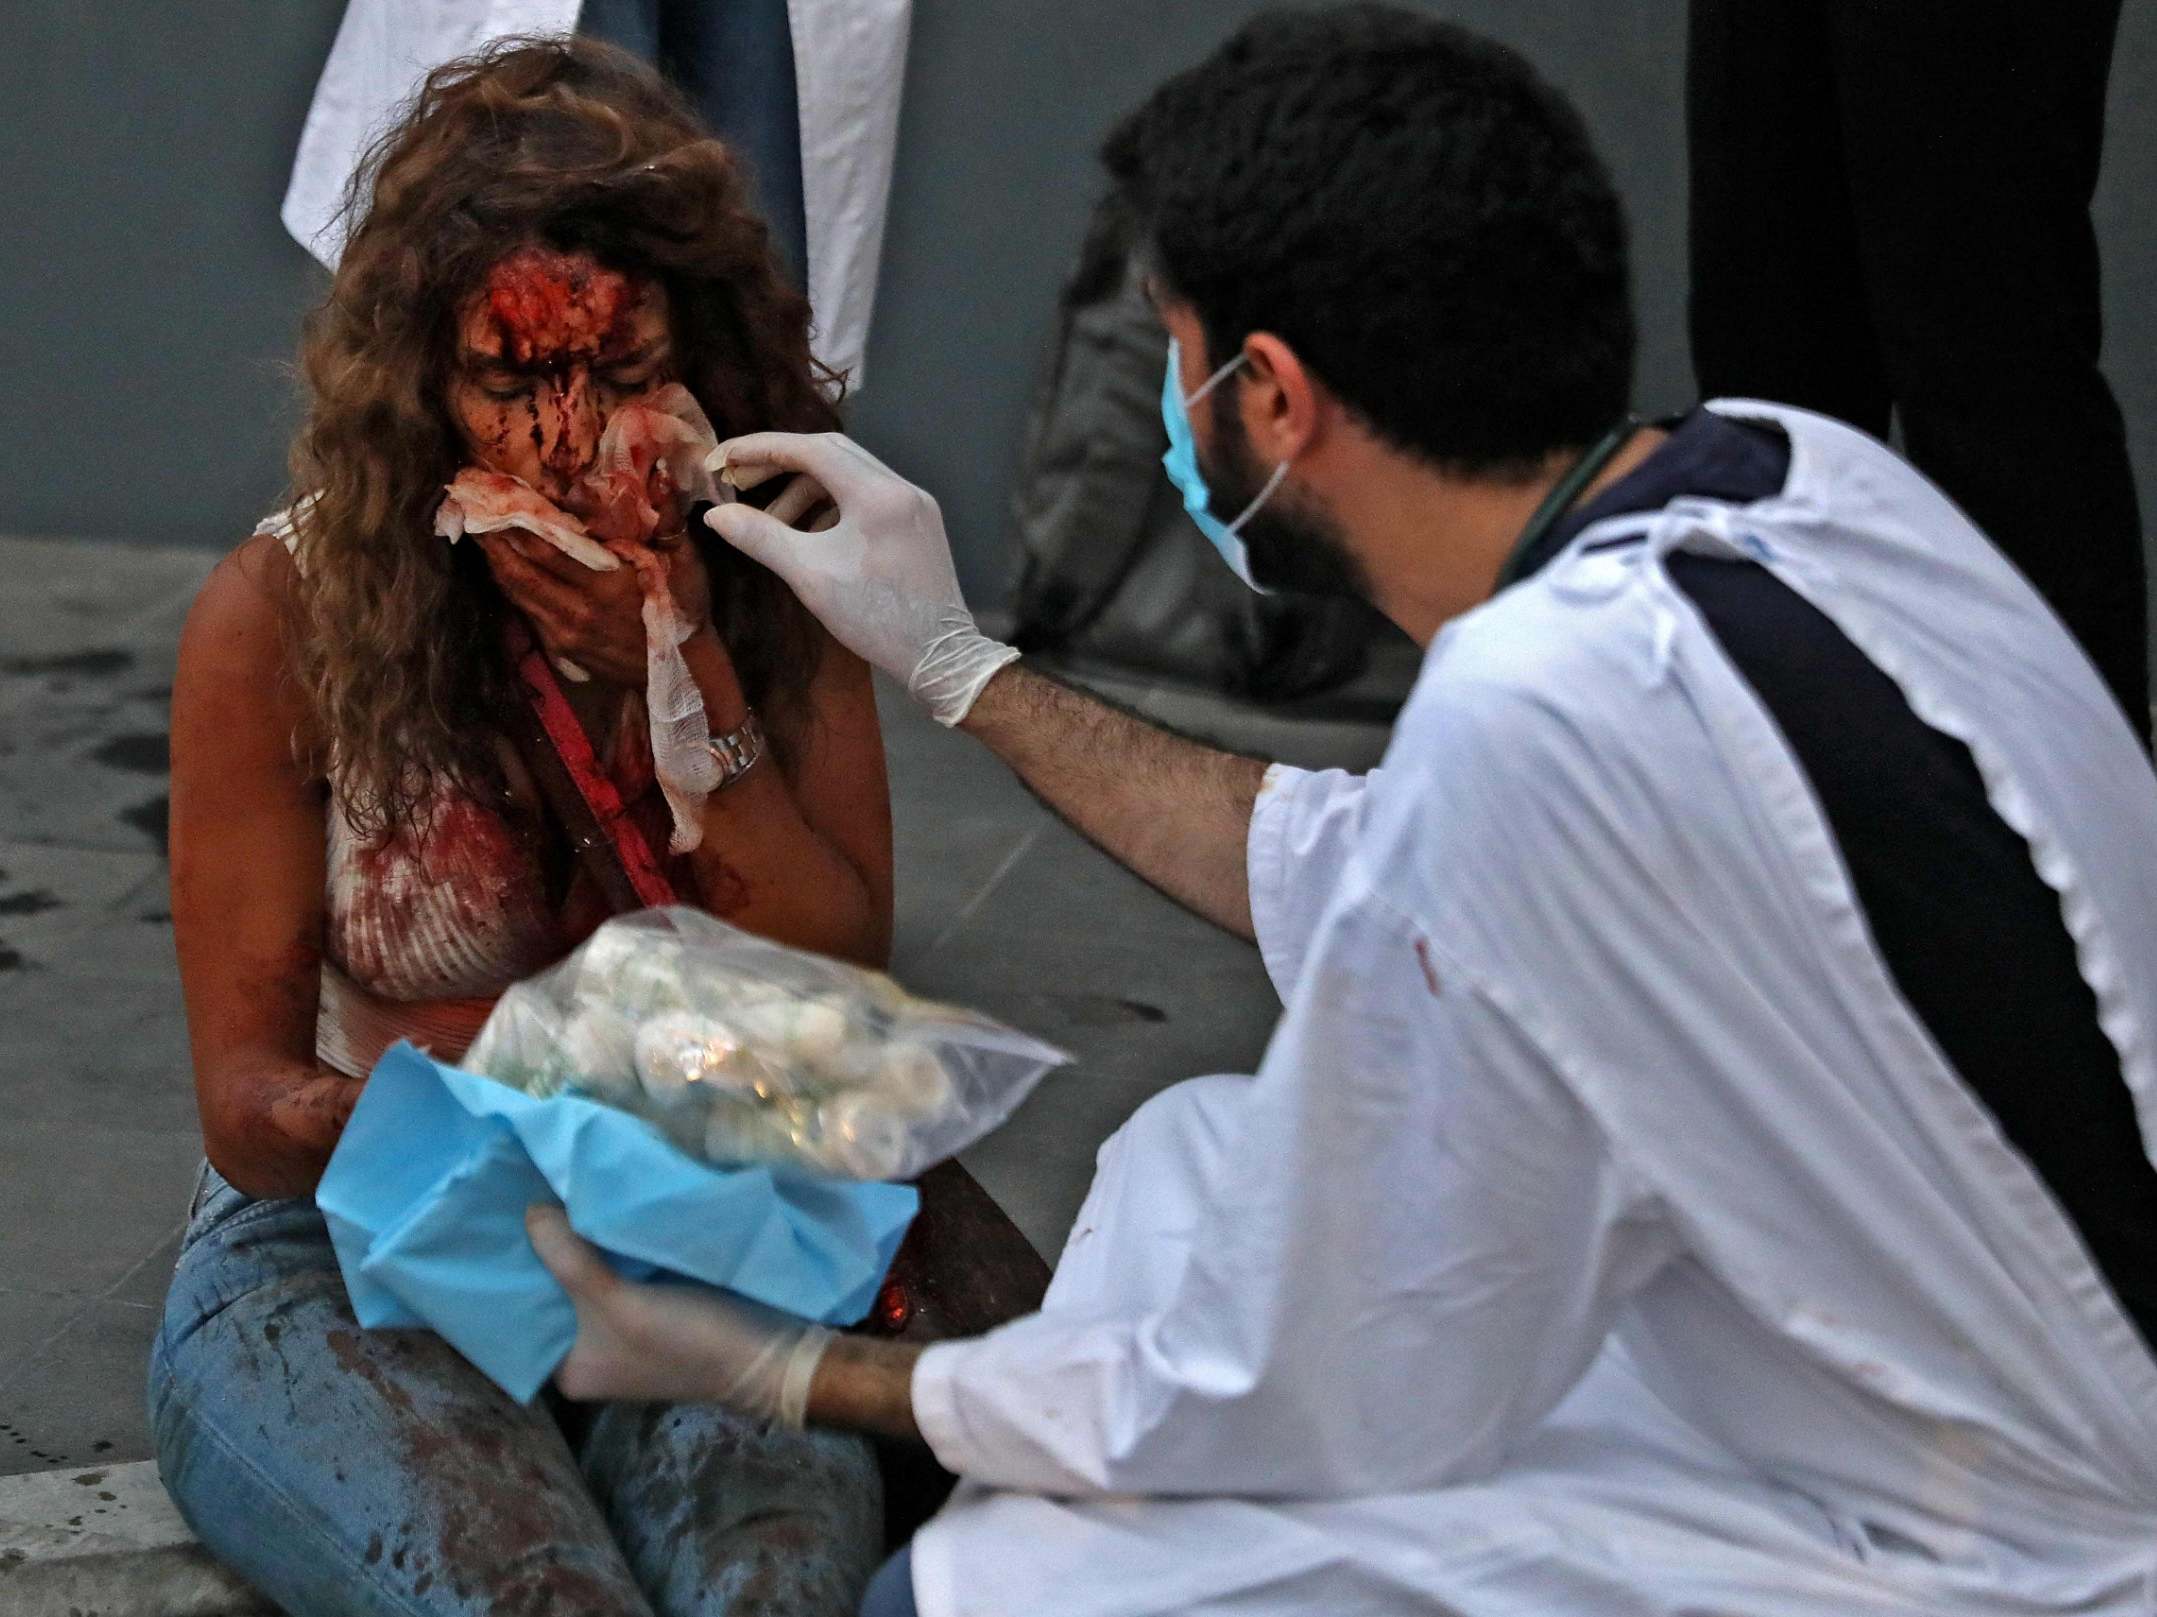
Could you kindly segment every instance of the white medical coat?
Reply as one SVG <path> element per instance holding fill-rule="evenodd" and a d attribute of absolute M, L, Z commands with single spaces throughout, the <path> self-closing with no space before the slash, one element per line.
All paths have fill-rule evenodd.
<path fill-rule="evenodd" d="M 2157 779 L 2091 666 L 2029 586 L 1937 491 L 1878 443 L 1823 417 L 1727 400 L 1714 409 L 1776 421 L 1793 444 L 1786 490 L 1744 507 L 1697 499 L 1591 527 L 1541 572 L 1451 625 L 1436 639 L 1381 769 L 1370 779 L 1276 771 L 1253 816 L 1249 858 L 1257 932 L 1288 1007 L 1256 1078 L 1204 1078 L 1157 1096 L 1108 1145 L 1042 1311 L 978 1340 L 930 1348 L 913 1381 L 922 1430 L 966 1485 L 916 1542 L 913 1576 L 923 1617 L 1169 1613 L 2101 1613 L 2157 1610 L 2157 1367 L 2051 1195 L 1951 1068 L 1889 978 L 1807 781 L 1767 713 L 1663 567 L 1673 548 L 1753 556 L 1830 617 L 1933 725 L 1969 744 L 1991 799 L 2055 890 L 2150 1143 L 2157 1116 Z"/>
<path fill-rule="evenodd" d="M 859 376 L 873 305 L 892 172 L 912 0 L 788 0 L 800 126 L 809 295 L 815 322 L 812 348 L 829 366 Z M 336 216 L 352 174 L 368 145 L 393 121 L 428 70 L 497 39 L 516 34 L 559 35 L 573 31 L 581 0 L 349 0 L 303 128 L 281 217 L 293 237 L 332 269 L 343 247 Z"/>

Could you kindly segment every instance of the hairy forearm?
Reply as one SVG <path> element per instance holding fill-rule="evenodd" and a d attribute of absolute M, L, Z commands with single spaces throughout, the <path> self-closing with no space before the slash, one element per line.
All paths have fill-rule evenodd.
<path fill-rule="evenodd" d="M 225 1178 L 244 1193 L 262 1199 L 311 1195 L 318 1184 L 361 1092 L 363 1081 L 315 1064 L 278 1063 L 224 1076 L 215 1087 L 222 1097 L 204 1123 L 209 1158 Z"/>
<path fill-rule="evenodd" d="M 914 1367 L 923 1350 L 916 1345 L 843 1335 L 833 1338 L 811 1380 L 807 1416 L 810 1423 L 916 1442 L 923 1440 L 913 1412 L 911 1386 Z"/>
<path fill-rule="evenodd" d="M 1047 805 L 1100 848 L 1193 912 L 1248 940 L 1253 937 L 1246 851 L 1251 814 L 1268 765 L 1175 734 L 1017 664 L 1002 669 L 984 688 L 962 726 L 996 752 Z"/>

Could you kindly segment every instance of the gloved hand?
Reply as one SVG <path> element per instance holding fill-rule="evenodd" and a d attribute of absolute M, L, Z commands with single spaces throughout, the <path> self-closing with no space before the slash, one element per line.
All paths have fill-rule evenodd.
<path fill-rule="evenodd" d="M 553 1378 L 563 1394 L 573 1399 L 660 1402 L 716 1402 L 794 1430 L 802 1429 L 813 1375 L 834 1334 L 827 1329 L 727 1294 L 678 1286 L 636 1285 L 619 1277 L 592 1246 L 575 1235 L 560 1208 L 534 1206 L 525 1220 L 533 1248 L 575 1304 L 578 1326 L 576 1342 Z"/>
<path fill-rule="evenodd" d="M 791 527 L 780 517 L 740 503 L 717 506 L 705 518 L 713 532 L 780 576 L 844 646 L 900 681 L 937 721 L 951 727 L 963 720 L 988 679 L 1020 653 L 981 634 L 962 596 L 937 502 L 841 434 L 803 435 L 764 433 L 737 438 L 719 447 L 727 481 L 751 487 L 774 468 L 807 474 L 837 505 L 837 522 L 810 533 Z M 795 512 L 807 505 L 791 488 L 782 497 Z"/>

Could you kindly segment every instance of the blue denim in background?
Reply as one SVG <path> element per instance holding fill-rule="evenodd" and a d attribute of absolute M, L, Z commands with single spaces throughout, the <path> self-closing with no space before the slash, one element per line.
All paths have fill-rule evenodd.
<path fill-rule="evenodd" d="M 868 1442 L 845 1434 L 779 1432 L 712 1406 L 566 1404 L 547 1394 L 528 1408 L 516 1404 L 429 1330 L 362 1330 L 354 1320 L 321 1214 L 307 1199 L 251 1200 L 204 1165 L 150 1369 L 148 1397 L 162 1478 L 185 1518 L 214 1555 L 285 1610 L 313 1617 L 446 1617 L 529 1610 L 595 1617 L 745 1613 L 840 1617 L 852 1612 L 882 1552 L 881 1481 Z"/>
<path fill-rule="evenodd" d="M 864 1595 L 858 1617 L 918 1617 L 911 1572 L 911 1545 L 900 1550 L 877 1571 Z"/>
<path fill-rule="evenodd" d="M 782 263 L 797 290 L 806 287 L 807 252 L 797 85 L 787 0 L 585 0 L 577 23 L 579 33 L 619 46 L 651 63 L 686 96 L 709 128 L 748 161 L 754 206 L 770 227 Z"/>

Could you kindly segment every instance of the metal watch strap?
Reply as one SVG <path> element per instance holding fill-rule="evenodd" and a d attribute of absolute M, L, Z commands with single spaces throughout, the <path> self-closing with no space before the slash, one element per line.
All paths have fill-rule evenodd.
<path fill-rule="evenodd" d="M 740 726 L 724 734 L 712 737 L 708 744 L 710 753 L 721 772 L 715 790 L 732 785 L 750 771 L 763 758 L 766 742 L 758 716 L 751 709 Z"/>

